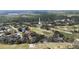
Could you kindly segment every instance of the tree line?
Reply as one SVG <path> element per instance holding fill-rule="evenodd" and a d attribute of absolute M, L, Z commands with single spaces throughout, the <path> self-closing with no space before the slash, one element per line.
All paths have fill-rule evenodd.
<path fill-rule="evenodd" d="M 18 23 L 23 22 L 38 22 L 40 16 L 41 21 L 48 22 L 46 21 L 51 22 L 52 21 L 53 22 L 55 20 L 60 20 L 70 18 L 64 15 L 54 14 L 41 14 L 39 15 L 28 15 L 30 16 L 24 15 L 27 17 L 23 17 L 23 15 L 11 16 L 13 15 L 9 16 L 3 16 L 5 15 L 1 16 L 0 17 L 0 23 L 9 22 L 20 22 Z M 75 20 L 75 22 L 79 23 L 79 16 L 73 16 L 69 19 L 74 20 Z"/>

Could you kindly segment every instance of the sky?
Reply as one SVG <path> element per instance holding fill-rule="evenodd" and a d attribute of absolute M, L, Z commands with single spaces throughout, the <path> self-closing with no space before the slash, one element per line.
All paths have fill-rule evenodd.
<path fill-rule="evenodd" d="M 79 10 L 79 0 L 0 0 L 0 10 L 27 10 L 25 9 L 30 10 L 76 10 L 74 9 Z"/>

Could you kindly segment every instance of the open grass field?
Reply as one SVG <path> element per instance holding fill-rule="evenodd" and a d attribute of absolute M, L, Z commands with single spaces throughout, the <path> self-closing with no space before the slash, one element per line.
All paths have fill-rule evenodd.
<path fill-rule="evenodd" d="M 47 36 L 50 36 L 54 33 L 52 31 L 43 29 L 36 27 L 30 27 L 30 28 L 32 32 L 37 32 L 35 33 Z"/>
<path fill-rule="evenodd" d="M 0 44 L 0 49 L 24 49 L 29 48 L 28 44 L 24 43 L 26 44 L 15 44 L 11 45 L 7 44 Z"/>
<path fill-rule="evenodd" d="M 68 49 L 73 48 L 73 45 L 70 43 L 65 43 L 67 42 L 62 43 L 58 43 L 52 42 L 54 43 L 41 43 L 33 44 L 36 46 L 33 48 L 38 49 Z"/>
<path fill-rule="evenodd" d="M 28 48 L 33 49 L 68 49 L 73 48 L 73 45 L 70 43 L 56 43 L 52 42 L 54 43 L 40 43 L 32 44 L 35 46 L 33 47 L 28 46 L 31 44 L 15 44 L 11 45 L 5 44 L 0 44 L 0 49 L 30 49 Z"/>

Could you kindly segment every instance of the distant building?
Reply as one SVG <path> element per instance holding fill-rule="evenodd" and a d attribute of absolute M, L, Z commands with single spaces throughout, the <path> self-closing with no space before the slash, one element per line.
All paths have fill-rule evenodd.
<path fill-rule="evenodd" d="M 65 25 L 68 24 L 66 25 L 70 24 L 74 24 L 75 23 L 74 20 L 73 20 L 69 18 L 65 19 L 62 19 L 54 20 L 54 23 L 57 25 Z"/>

